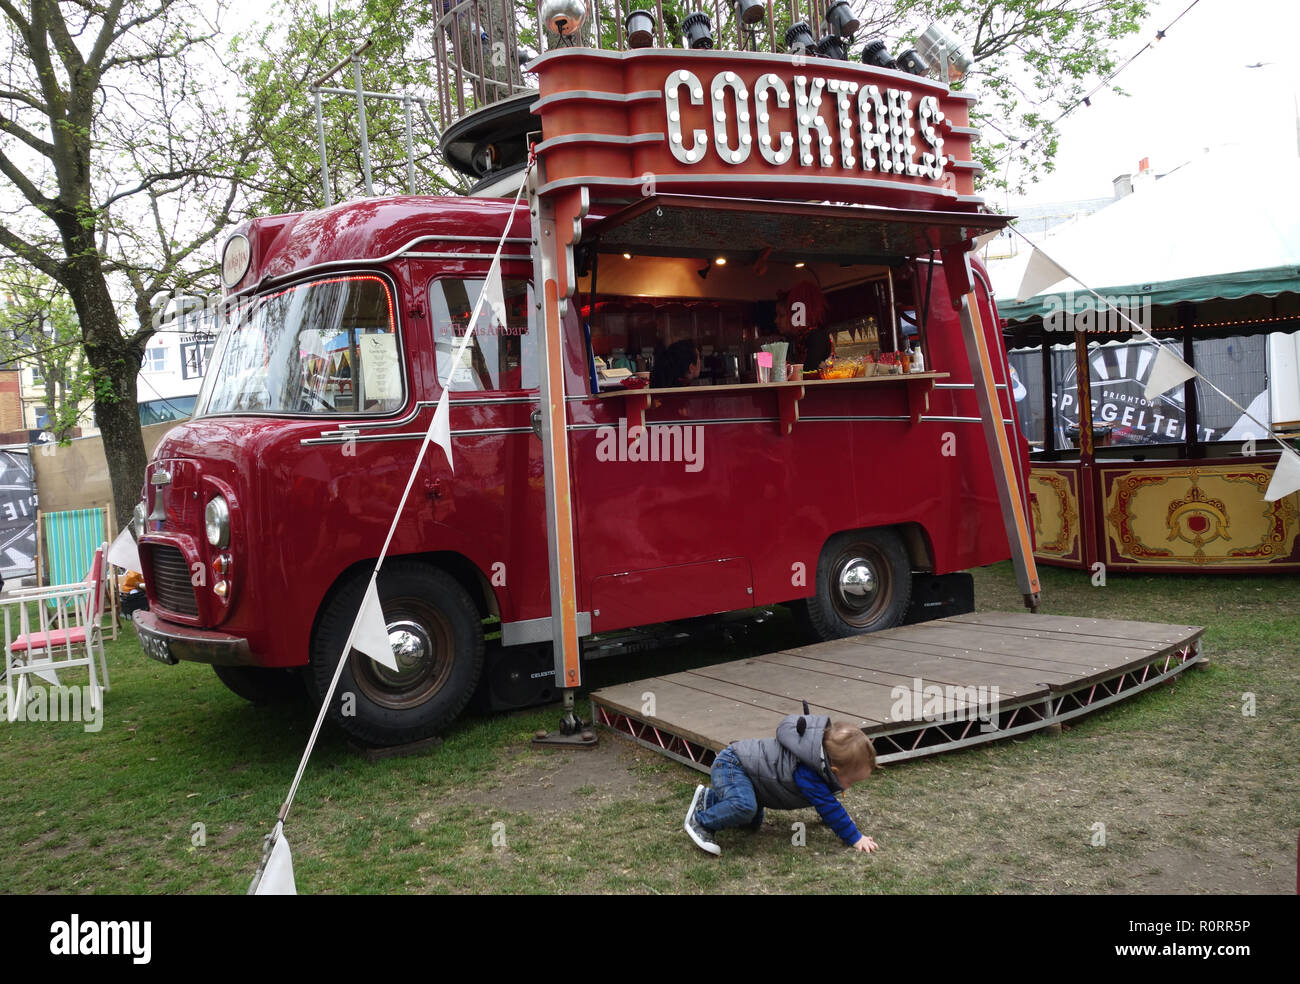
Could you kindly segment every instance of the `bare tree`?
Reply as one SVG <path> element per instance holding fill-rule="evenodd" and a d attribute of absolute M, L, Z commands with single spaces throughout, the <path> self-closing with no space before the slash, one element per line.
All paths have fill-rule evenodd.
<path fill-rule="evenodd" d="M 91 373 L 98 421 L 103 437 L 117 515 L 125 521 L 138 498 L 147 465 L 137 410 L 136 374 L 153 328 L 150 298 L 162 290 L 183 290 L 215 262 L 207 252 L 235 204 L 238 185 L 248 173 L 251 149 L 233 109 L 236 91 L 216 43 L 215 7 L 182 0 L 28 0 L 0 0 L 0 39 L 8 67 L 0 70 L 0 191 L 17 193 L 19 207 L 0 216 L 0 247 L 59 283 L 72 300 Z M 125 295 L 136 324 L 124 325 L 114 292 Z"/>

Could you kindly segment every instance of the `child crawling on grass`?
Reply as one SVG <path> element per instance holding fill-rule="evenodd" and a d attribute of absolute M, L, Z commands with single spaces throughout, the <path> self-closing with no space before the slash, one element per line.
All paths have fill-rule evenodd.
<path fill-rule="evenodd" d="M 875 767 L 875 753 L 869 740 L 861 730 L 841 721 L 832 723 L 828 717 L 807 714 L 786 716 L 778 725 L 775 738 L 739 740 L 718 753 L 711 770 L 712 787 L 698 786 L 686 815 L 685 829 L 696 845 L 713 856 L 722 853 L 712 834 L 719 830 L 747 825 L 754 832 L 761 827 L 765 808 L 790 809 L 814 808 L 844 843 L 858 851 L 872 852 L 878 847 L 872 838 L 862 835 L 835 796 L 868 777 Z"/>

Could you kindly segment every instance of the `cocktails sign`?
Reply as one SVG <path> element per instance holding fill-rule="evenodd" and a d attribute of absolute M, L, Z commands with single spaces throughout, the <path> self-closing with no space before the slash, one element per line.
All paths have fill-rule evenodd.
<path fill-rule="evenodd" d="M 647 49 L 624 52 L 572 48 L 549 52 L 529 66 L 538 75 L 540 96 L 532 108 L 542 121 L 542 138 L 536 150 L 544 165 L 543 195 L 579 188 L 593 189 L 592 198 L 635 198 L 645 194 L 679 193 L 761 199 L 820 200 L 948 211 L 979 211 L 983 205 L 973 186 L 980 167 L 971 160 L 971 147 L 979 132 L 968 125 L 972 97 L 925 78 L 844 61 L 741 52 Z"/>
<path fill-rule="evenodd" d="M 780 168 L 792 163 L 802 168 L 833 167 L 837 161 L 846 169 L 942 180 L 946 162 L 940 128 L 946 119 L 936 95 L 915 95 L 908 90 L 848 80 L 796 74 L 789 85 L 781 75 L 770 71 L 759 76 L 752 92 L 735 71 L 717 72 L 706 85 L 692 70 L 680 69 L 669 73 L 663 87 L 669 147 L 676 160 L 689 165 L 701 162 L 710 151 L 725 165 L 743 164 L 755 150 L 769 164 Z M 709 122 L 709 129 L 694 126 L 693 122 Z M 708 107 L 694 114 L 691 107 Z"/>

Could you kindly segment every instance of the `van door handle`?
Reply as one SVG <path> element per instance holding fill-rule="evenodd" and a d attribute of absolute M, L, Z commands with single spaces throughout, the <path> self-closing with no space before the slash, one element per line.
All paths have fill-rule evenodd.
<path fill-rule="evenodd" d="M 542 421 L 540 408 L 534 408 L 530 415 L 530 424 L 533 431 L 536 436 L 541 440 L 541 427 Z"/>

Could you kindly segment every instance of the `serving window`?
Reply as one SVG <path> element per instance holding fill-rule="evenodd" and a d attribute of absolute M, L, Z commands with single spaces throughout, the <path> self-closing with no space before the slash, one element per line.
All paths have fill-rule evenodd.
<path fill-rule="evenodd" d="M 640 257 L 628 254 L 600 254 L 595 265 L 595 294 L 590 274 L 578 282 L 582 314 L 591 328 L 591 353 L 609 368 L 648 373 L 657 357 L 676 341 L 691 340 L 698 346 L 702 364 L 696 386 L 754 381 L 753 357 L 764 344 L 782 340 L 777 310 L 787 291 L 806 280 L 818 285 L 827 303 L 822 325 L 831 336 L 836 358 L 866 358 L 919 342 L 918 326 L 921 321 L 913 265 L 888 267 L 823 263 L 757 263 L 743 257 L 726 258 Z"/>

